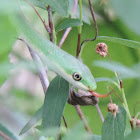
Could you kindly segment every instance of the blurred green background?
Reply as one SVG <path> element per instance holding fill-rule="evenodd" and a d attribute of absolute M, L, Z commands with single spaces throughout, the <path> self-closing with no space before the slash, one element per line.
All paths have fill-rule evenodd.
<path fill-rule="evenodd" d="M 26 70 L 13 75 L 8 73 L 7 77 L 7 81 L 1 86 L 0 103 L 1 108 L 0 115 L 0 122 L 9 125 L 10 128 L 16 129 L 17 135 L 21 129 L 35 112 L 43 103 L 43 99 L 44 97 L 40 82 L 36 75 L 32 77 L 36 79 L 35 83 L 33 79 L 28 79 L 28 75 L 34 75 Z M 101 1 L 99 0 L 92 1 L 96 16 L 98 27 L 98 36 L 107 36 L 116 37 L 133 40 L 140 42 L 140 15 L 139 17 L 140 9 L 140 2 L 137 0 L 111 0 L 107 1 L 100 5 Z M 18 50 L 22 44 L 19 41 L 15 43 L 17 35 L 15 29 L 15 25 L 12 24 L 9 18 L 6 13 L 1 12 L 0 17 L 0 71 L 2 68 L 2 64 L 10 62 L 12 58 L 16 58 L 15 64 L 16 63 L 23 59 L 31 59 L 29 54 L 26 54 L 27 50 L 22 49 Z M 140 62 L 140 49 L 134 49 L 115 43 L 104 41 L 108 46 L 108 50 L 112 60 L 119 62 L 129 67 Z M 95 78 L 102 77 L 107 77 L 114 78 L 114 73 L 111 72 L 102 68 L 99 68 L 94 65 L 95 60 L 108 60 L 108 58 L 103 58 L 96 54 L 95 50 L 96 44 L 103 41 L 96 41 L 87 43 L 83 50 L 82 55 L 82 60 L 90 69 Z M 131 113 L 132 117 L 134 113 L 134 106 L 136 102 L 140 100 L 140 81 L 135 79 L 126 79 L 128 80 L 123 80 L 123 84 Z M 91 129 L 94 134 L 100 134 L 101 132 L 102 123 L 99 116 L 95 106 L 84 106 L 86 107 L 81 107 Z M 92 21 L 88 7 L 88 2 L 85 0 L 83 0 L 84 9 L 83 11 L 85 15 L 83 28 L 82 33 L 82 40 L 89 38 L 93 38 L 94 34 L 95 34 L 93 21 Z M 39 19 L 35 13 L 29 5 L 24 3 L 22 9 L 28 19 L 37 30 L 41 32 L 44 36 L 48 36 L 42 24 Z M 69 34 L 62 47 L 64 50 L 75 56 L 76 55 L 77 37 L 78 31 L 75 26 Z M 69 127 L 73 126 L 80 120 L 76 111 L 74 107 L 68 104 L 67 103 L 64 113 L 66 119 Z M 107 112 L 107 105 L 110 101 L 108 97 L 105 99 L 100 99 L 99 105 L 104 117 L 106 116 Z M 108 93 L 107 88 L 108 82 L 101 82 L 97 84 L 97 93 Z M 63 18 L 57 14 L 53 12 L 53 21 L 55 24 L 56 28 L 60 22 L 63 21 Z M 39 8 L 37 9 L 43 18 L 47 19 L 47 12 Z M 122 104 L 115 95 L 112 95 L 113 102 L 117 104 Z M 58 44 L 64 32 L 63 30 L 56 35 Z M 6 80 L 5 76 L 0 76 L 0 84 Z M 21 74 L 24 75 L 20 79 L 21 84 L 17 84 L 17 80 Z M 136 111 L 140 111 L 140 104 L 136 107 Z M 12 49 L 12 54 L 9 61 L 9 54 Z M 37 87 L 38 91 L 30 90 L 35 88 L 33 87 Z M 72 7 L 72 2 L 70 2 L 70 7 Z M 3 11 L 2 7 L 0 11 Z M 48 77 L 52 77 L 52 73 L 51 75 Z M 15 55 L 15 51 L 17 55 Z"/>

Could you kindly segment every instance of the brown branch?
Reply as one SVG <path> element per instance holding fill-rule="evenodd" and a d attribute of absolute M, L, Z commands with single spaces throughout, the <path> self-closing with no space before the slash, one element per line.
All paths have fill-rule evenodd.
<path fill-rule="evenodd" d="M 12 139 L 8 137 L 10 136 L 8 136 L 4 133 L 1 131 L 0 130 L 0 135 L 6 140 L 12 140 Z"/>
<path fill-rule="evenodd" d="M 96 104 L 96 108 L 100 117 L 100 118 L 103 124 L 104 122 L 104 118 L 98 104 Z"/>
<path fill-rule="evenodd" d="M 89 4 L 91 13 L 95 26 L 95 33 L 96 31 L 95 36 L 93 39 L 87 39 L 83 41 L 82 42 L 80 46 L 79 52 L 80 54 L 81 48 L 85 42 L 89 41 L 93 41 L 96 40 L 96 39 L 98 35 L 98 29 L 95 16 L 93 7 L 91 1 L 92 0 L 89 0 Z"/>
<path fill-rule="evenodd" d="M 88 125 L 88 123 L 84 116 L 83 112 L 81 111 L 83 110 L 81 110 L 79 105 L 75 105 L 76 110 L 79 116 L 83 122 L 86 130 L 88 131 L 88 133 L 92 134 L 92 133 Z"/>
<path fill-rule="evenodd" d="M 49 81 L 47 76 L 46 71 L 39 57 L 35 52 L 28 44 L 25 40 L 18 38 L 20 40 L 24 42 L 27 46 L 32 57 L 32 58 L 37 65 L 37 66 L 39 73 L 39 77 L 44 91 L 44 95 L 45 94 L 49 85 Z"/>
<path fill-rule="evenodd" d="M 78 39 L 77 46 L 76 57 L 78 60 L 79 55 L 80 43 L 81 38 L 81 34 L 78 34 Z"/>
<path fill-rule="evenodd" d="M 69 33 L 72 29 L 70 26 L 69 29 L 68 27 L 63 35 L 63 37 L 62 37 L 58 46 L 59 46 L 60 49 L 62 45 L 66 39 Z M 75 0 L 75 1 L 72 13 L 73 13 L 74 16 L 76 9 L 78 1 L 79 0 Z"/>
<path fill-rule="evenodd" d="M 68 128 L 68 126 L 65 118 L 63 114 L 63 120 L 66 128 Z"/>
<path fill-rule="evenodd" d="M 123 101 L 119 95 L 117 93 L 111 86 L 107 86 L 107 90 L 109 88 L 111 88 L 113 92 L 114 92 L 121 102 L 122 104 L 123 102 Z"/>
<path fill-rule="evenodd" d="M 47 8 L 48 14 L 49 26 L 51 31 L 49 32 L 50 36 L 50 41 L 53 42 L 54 42 L 53 35 L 53 24 L 51 14 L 51 9 L 49 5 Z"/>
<path fill-rule="evenodd" d="M 42 19 L 42 18 L 34 6 L 27 0 L 26 1 L 34 10 L 42 22 L 46 30 L 46 31 L 50 33 L 51 31 L 50 27 L 46 24 L 45 20 Z"/>

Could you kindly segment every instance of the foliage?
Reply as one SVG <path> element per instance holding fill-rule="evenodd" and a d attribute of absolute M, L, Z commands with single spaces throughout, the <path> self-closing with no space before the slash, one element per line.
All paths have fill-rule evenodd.
<path fill-rule="evenodd" d="M 6 127 L 1 124 L 0 125 L 0 133 L 2 132 L 3 133 L 10 138 L 12 138 L 12 140 L 18 140 L 11 131 L 9 131 Z M 0 135 L 0 139 L 3 140 L 5 140 L 1 135 Z"/>
<path fill-rule="evenodd" d="M 126 127 L 126 113 L 123 107 L 119 106 L 119 109 L 115 117 L 110 111 L 108 114 L 106 118 L 105 119 L 102 130 L 102 140 L 109 140 L 107 139 L 116 140 L 120 140 L 118 139 L 123 140 L 124 138 L 124 134 Z"/>
<path fill-rule="evenodd" d="M 139 59 L 140 61 L 139 52 L 140 46 L 139 33 L 140 35 L 138 13 L 140 3 L 135 1 L 130 1 L 112 0 L 100 6 L 99 2 L 93 2 L 93 6 L 95 11 L 99 17 L 97 16 L 99 35 L 96 41 L 87 44 L 83 51 L 82 56 L 83 61 L 90 69 L 96 78 L 96 80 L 98 87 L 97 91 L 104 93 L 106 91 L 106 85 L 110 85 L 112 87 L 119 87 L 118 78 L 123 80 L 123 90 L 118 88 L 117 91 L 120 97 L 127 99 L 127 102 L 121 104 L 124 106 L 119 106 L 119 110 L 115 118 L 111 112 L 107 114 L 106 105 L 109 101 L 108 99 L 101 99 L 99 104 L 104 116 L 107 116 L 103 125 L 101 123 L 96 110 L 92 107 L 83 107 L 82 110 L 88 119 L 89 125 L 92 129 L 93 134 L 100 134 L 98 135 L 91 135 L 86 132 L 82 123 L 76 124 L 79 119 L 73 107 L 67 104 L 66 103 L 68 98 L 69 88 L 69 83 L 57 75 L 50 83 L 50 85 L 45 95 L 43 106 L 35 112 L 36 108 L 31 102 L 32 98 L 27 98 L 21 102 L 20 98 L 17 106 L 16 103 L 17 94 L 5 94 L 5 98 L 2 94 L 0 97 L 0 101 L 8 106 L 9 109 L 13 107 L 18 112 L 23 112 L 31 116 L 34 111 L 35 113 L 21 131 L 20 136 L 31 129 L 31 128 L 36 131 L 37 135 L 35 133 L 27 134 L 28 136 L 24 139 L 32 139 L 35 137 L 39 139 L 47 137 L 47 139 L 53 139 L 57 138 L 58 134 L 61 134 L 62 140 L 77 139 L 99 139 L 106 140 L 110 139 L 114 140 L 123 139 L 139 139 L 139 129 L 136 129 L 124 137 L 124 133 L 127 129 L 126 122 L 128 111 L 132 114 L 134 105 L 139 98 L 139 93 L 140 89 L 139 85 L 140 73 L 139 75 L 140 66 Z M 53 11 L 52 16 L 56 33 L 57 42 L 61 39 L 63 31 L 64 30 L 70 27 L 77 27 L 82 26 L 82 40 L 88 38 L 93 38 L 94 31 L 93 29 L 93 25 L 89 25 L 91 22 L 90 10 L 87 1 L 83 1 L 82 22 L 78 19 L 80 14 L 78 5 L 76 10 L 75 17 L 72 13 L 74 1 L 70 0 L 60 0 L 59 2 L 56 0 L 29 0 L 46 19 L 47 14 L 43 15 L 44 11 L 47 12 L 47 6 L 49 5 Z M 1 18 L 0 29 L 0 85 L 2 85 L 6 79 L 6 77 L 10 78 L 8 72 L 14 68 L 13 65 L 9 64 L 9 54 L 18 35 L 16 31 L 17 25 L 12 22 L 11 17 L 11 10 L 15 9 L 14 0 L 11 2 L 6 1 L 1 2 L 0 9 L 1 12 L 0 17 Z M 77 43 L 77 30 L 72 30 L 65 42 L 62 49 L 73 55 L 75 55 Z M 106 57 L 104 62 L 93 50 L 96 45 L 100 40 L 105 42 L 108 46 L 109 54 L 113 61 L 107 61 Z M 18 56 L 17 57 L 21 59 L 20 63 L 16 67 L 19 71 L 25 67 L 37 75 L 38 71 L 28 62 Z M 26 10 L 25 2 L 20 5 L 29 15 L 30 24 L 34 26 L 38 26 L 34 21 L 30 15 L 34 15 L 36 13 Z M 17 139 L 7 128 L 0 124 L 0 131 L 4 132 L 8 136 L 13 139 Z M 69 129 L 59 128 L 60 122 L 63 127 L 62 115 L 66 117 L 68 123 Z M 21 111 L 21 106 L 27 108 L 29 102 L 31 103 L 30 112 L 32 113 Z M 112 99 L 116 104 L 120 104 L 118 98 L 112 94 Z M 17 120 L 22 121 L 25 115 L 20 115 Z M 120 74 L 119 76 L 114 78 L 114 71 Z M 37 105 L 41 102 L 38 97 L 35 103 Z M 38 126 L 39 120 L 42 120 L 42 124 Z M 69 14 L 75 19 L 69 19 Z M 110 13 L 115 13 L 111 18 Z M 126 98 L 124 96 L 124 90 L 125 88 Z M 38 16 L 35 21 L 39 21 Z M 46 45 L 50 45 L 49 40 Z M 55 19 L 57 17 L 62 20 Z M 15 135 L 19 132 L 15 131 Z M 41 129 L 43 125 L 44 130 Z M 39 33 L 42 33 L 41 29 Z M 40 41 L 38 38 L 36 41 Z M 75 128 L 71 126 L 75 125 Z M 1 135 L 0 139 L 2 139 Z"/>

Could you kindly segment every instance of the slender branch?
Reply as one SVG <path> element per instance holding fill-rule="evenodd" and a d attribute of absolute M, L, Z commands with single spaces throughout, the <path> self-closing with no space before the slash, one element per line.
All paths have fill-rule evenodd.
<path fill-rule="evenodd" d="M 98 35 L 98 29 L 95 16 L 93 7 L 91 1 L 92 0 L 89 0 L 89 4 L 91 13 L 95 26 L 95 33 L 96 31 L 95 36 L 93 39 L 87 39 L 83 41 L 82 42 L 80 46 L 79 52 L 79 54 L 84 43 L 88 41 L 92 41 L 96 40 L 96 39 Z"/>
<path fill-rule="evenodd" d="M 77 45 L 76 58 L 80 57 L 79 56 L 79 52 L 80 46 L 81 34 L 78 34 L 78 41 Z"/>
<path fill-rule="evenodd" d="M 98 104 L 96 104 L 96 108 L 100 117 L 100 118 L 103 124 L 104 122 L 104 118 Z"/>
<path fill-rule="evenodd" d="M 0 132 L 0 136 L 1 136 L 6 140 L 11 140 L 13 139 L 9 138 L 9 136 L 8 136 L 4 133 L 1 131 Z"/>
<path fill-rule="evenodd" d="M 107 89 L 110 88 L 111 88 L 113 92 L 114 92 L 121 102 L 122 104 L 123 102 L 123 100 L 121 98 L 117 93 L 111 86 L 107 86 Z M 108 91 L 109 91 L 110 90 L 108 90 Z"/>
<path fill-rule="evenodd" d="M 79 116 L 83 122 L 86 130 L 91 134 L 92 133 L 90 129 L 87 121 L 86 118 L 85 118 L 83 113 L 82 110 L 81 110 L 79 105 L 75 105 L 76 110 Z M 77 48 L 76 57 L 78 60 L 79 55 L 80 43 L 82 30 L 82 26 L 81 25 L 78 29 L 78 37 Z M 82 0 L 79 0 L 79 6 L 80 20 L 82 20 Z"/>
<path fill-rule="evenodd" d="M 32 57 L 32 58 L 36 63 L 38 65 L 39 73 L 39 77 L 42 84 L 43 90 L 44 90 L 44 94 L 45 94 L 49 85 L 49 82 L 48 77 L 46 73 L 46 71 L 39 57 L 29 45 L 28 48 Z"/>
<path fill-rule="evenodd" d="M 82 25 L 78 27 L 78 39 L 77 46 L 76 57 L 78 60 L 79 55 L 80 45 L 81 39 L 82 29 Z M 79 0 L 79 8 L 80 18 L 81 23 L 82 21 L 82 0 Z"/>
<path fill-rule="evenodd" d="M 50 33 L 51 31 L 50 27 L 46 24 L 45 20 L 42 19 L 42 18 L 34 6 L 27 0 L 26 1 L 34 10 L 42 22 L 46 30 L 46 31 Z"/>
<path fill-rule="evenodd" d="M 79 116 L 83 122 L 86 130 L 88 131 L 88 133 L 92 134 L 92 133 L 88 125 L 88 123 L 84 116 L 83 112 L 81 110 L 79 105 L 75 105 L 76 110 Z"/>
<path fill-rule="evenodd" d="M 70 26 L 69 29 L 68 27 L 63 35 L 63 37 L 62 37 L 60 42 L 58 46 L 59 46 L 60 49 L 62 45 L 66 39 L 69 33 L 72 29 Z M 75 1 L 72 13 L 73 13 L 73 16 L 75 14 L 78 1 L 79 0 L 75 0 Z"/>
<path fill-rule="evenodd" d="M 36 53 L 28 44 L 25 40 L 19 38 L 19 40 L 23 41 L 27 46 L 31 55 L 33 59 L 37 65 L 37 69 L 38 67 L 40 81 L 41 81 L 44 92 L 44 94 L 45 94 L 49 85 L 49 81 L 47 76 L 46 71 L 39 57 Z"/>
<path fill-rule="evenodd" d="M 54 42 L 53 35 L 53 24 L 51 14 L 51 9 L 49 5 L 47 8 L 48 14 L 49 26 L 51 30 L 49 34 L 50 34 L 50 41 L 53 42 Z"/>
<path fill-rule="evenodd" d="M 65 118 L 63 114 L 63 120 L 66 128 L 68 128 L 68 126 Z"/>

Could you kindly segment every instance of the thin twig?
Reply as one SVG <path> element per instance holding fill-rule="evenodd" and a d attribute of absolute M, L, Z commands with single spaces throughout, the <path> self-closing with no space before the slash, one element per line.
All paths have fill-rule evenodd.
<path fill-rule="evenodd" d="M 66 128 L 68 128 L 68 126 L 65 118 L 63 114 L 63 120 Z"/>
<path fill-rule="evenodd" d="M 51 14 L 51 7 L 49 5 L 47 8 L 48 14 L 49 26 L 51 30 L 49 34 L 50 34 L 50 41 L 53 42 L 54 42 L 53 35 L 53 24 Z"/>
<path fill-rule="evenodd" d="M 58 46 L 59 46 L 60 49 L 62 45 L 66 39 L 69 33 L 72 29 L 70 26 L 69 29 L 68 27 L 63 35 L 63 37 L 62 37 L 60 42 Z M 79 0 L 75 0 L 75 1 L 72 13 L 73 13 L 74 16 L 76 9 L 78 1 Z"/>
<path fill-rule="evenodd" d="M 81 38 L 81 34 L 78 34 L 78 40 L 77 47 L 76 58 L 80 57 L 79 56 L 80 43 Z"/>
<path fill-rule="evenodd" d="M 11 140 L 13 139 L 9 138 L 9 136 L 8 136 L 4 133 L 1 131 L 0 132 L 0 136 L 1 136 L 6 140 Z"/>
<path fill-rule="evenodd" d="M 85 42 L 90 41 L 95 41 L 98 35 L 98 29 L 95 16 L 93 7 L 91 1 L 92 0 L 89 0 L 89 4 L 91 13 L 95 26 L 95 33 L 96 31 L 95 36 L 93 39 L 87 39 L 83 41 L 82 42 L 80 46 L 79 52 L 80 54 L 81 48 Z"/>
<path fill-rule="evenodd" d="M 81 110 L 79 105 L 75 105 L 76 110 L 79 116 L 83 122 L 86 130 L 88 131 L 88 133 L 92 134 L 92 133 L 88 125 L 88 123 L 84 116 L 83 112 Z"/>
<path fill-rule="evenodd" d="M 98 104 L 96 104 L 96 108 L 100 117 L 100 118 L 103 124 L 104 122 L 104 118 Z"/>
<path fill-rule="evenodd" d="M 91 134 L 92 133 L 90 129 L 87 121 L 86 118 L 85 118 L 83 113 L 82 110 L 81 110 L 79 105 L 75 105 L 76 110 L 79 116 L 83 122 L 86 130 Z M 78 60 L 79 54 L 80 45 L 81 35 L 81 29 L 79 29 L 78 36 L 77 49 L 76 57 Z M 82 18 L 82 8 L 79 10 L 81 10 L 80 13 L 80 21 Z M 80 3 L 81 5 L 83 4 L 81 3 Z M 80 0 L 79 2 L 81 2 Z M 79 4 L 79 6 L 80 6 L 80 5 Z"/>
<path fill-rule="evenodd" d="M 107 90 L 109 88 L 111 88 L 113 92 L 114 92 L 121 102 L 122 104 L 123 102 L 123 101 L 119 95 L 117 93 L 111 86 L 107 86 Z"/>
<path fill-rule="evenodd" d="M 45 20 L 42 19 L 42 18 L 34 6 L 27 0 L 26 1 L 34 10 L 42 22 L 46 30 L 46 31 L 50 33 L 51 31 L 50 27 L 46 24 Z"/>
<path fill-rule="evenodd" d="M 36 53 L 29 45 L 25 40 L 19 38 L 19 40 L 23 41 L 27 46 L 32 57 L 32 58 L 37 65 L 37 69 L 38 67 L 40 81 L 41 81 L 44 92 L 44 94 L 45 94 L 49 85 L 49 81 L 47 76 L 46 71 L 39 57 Z"/>

